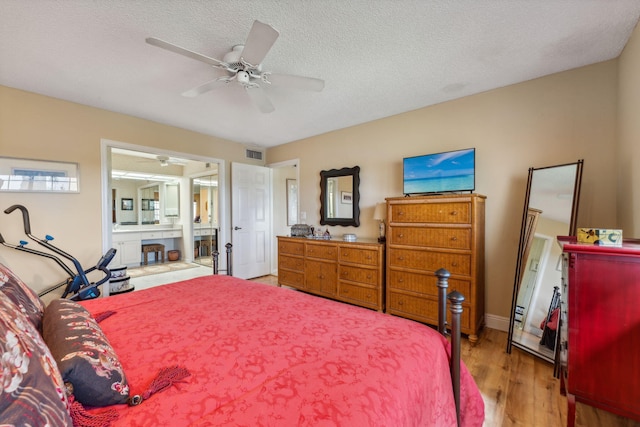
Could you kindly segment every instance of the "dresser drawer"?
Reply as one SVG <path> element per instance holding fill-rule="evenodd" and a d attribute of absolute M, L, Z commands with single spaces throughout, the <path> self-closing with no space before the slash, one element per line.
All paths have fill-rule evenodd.
<path fill-rule="evenodd" d="M 352 263 L 373 266 L 377 266 L 379 263 L 379 251 L 375 249 L 364 249 L 361 247 L 356 247 L 352 248 L 346 247 L 340 247 L 339 254 L 339 258 L 340 262 Z"/>
<path fill-rule="evenodd" d="M 387 286 L 389 289 L 404 290 L 434 296 L 438 296 L 437 277 L 432 273 L 425 273 L 425 274 L 405 272 L 391 269 L 389 272 Z M 469 280 L 462 280 L 449 278 L 447 292 L 458 291 L 467 299 L 471 298 L 471 284 Z"/>
<path fill-rule="evenodd" d="M 377 289 L 340 282 L 338 288 L 338 294 L 341 299 L 350 300 L 366 303 L 364 305 L 378 308 L 380 303 L 378 299 L 379 293 Z"/>
<path fill-rule="evenodd" d="M 390 248 L 388 254 L 390 267 L 408 268 L 432 272 L 434 272 L 441 268 L 445 268 L 452 274 L 469 276 L 471 273 L 471 254 L 460 254 L 434 251 L 416 250 Z"/>
<path fill-rule="evenodd" d="M 389 221 L 395 223 L 439 223 L 470 224 L 472 217 L 472 210 L 470 202 L 442 202 L 444 203 L 412 204 L 395 204 L 391 205 L 391 216 Z"/>
<path fill-rule="evenodd" d="M 337 245 L 332 245 L 312 243 L 306 243 L 306 251 L 305 253 L 306 257 L 323 259 L 336 261 L 338 252 Z"/>
<path fill-rule="evenodd" d="M 297 241 L 283 240 L 279 240 L 278 245 L 278 250 L 279 254 L 288 254 L 302 256 L 304 255 L 304 240 Z"/>
<path fill-rule="evenodd" d="M 169 231 L 163 231 L 162 234 L 162 238 L 177 238 L 182 237 L 182 231 L 180 230 L 173 230 Z"/>
<path fill-rule="evenodd" d="M 369 285 L 376 286 L 378 285 L 378 269 L 370 269 L 348 266 L 344 265 L 340 265 L 339 274 L 339 279 L 362 283 Z"/>
<path fill-rule="evenodd" d="M 278 284 L 283 285 L 290 286 L 299 289 L 304 289 L 304 273 L 279 269 L 278 274 Z"/>
<path fill-rule="evenodd" d="M 141 233 L 141 239 L 144 240 L 152 240 L 164 238 L 161 231 L 144 231 L 142 232 Z"/>
<path fill-rule="evenodd" d="M 296 257 L 283 255 L 280 255 L 278 259 L 278 269 L 287 269 L 299 271 L 304 273 L 304 259 L 300 257 Z"/>
<path fill-rule="evenodd" d="M 400 293 L 393 292 L 389 292 L 387 299 L 387 311 L 391 314 L 397 314 L 406 316 L 422 322 L 438 325 L 438 303 L 437 298 L 423 297 L 417 297 Z M 460 325 L 462 330 L 469 330 L 470 326 L 470 312 L 469 307 L 463 304 L 463 312 L 461 316 Z M 447 321 L 451 325 L 451 313 L 447 307 Z"/>
<path fill-rule="evenodd" d="M 407 227 L 397 226 L 392 228 L 390 234 L 387 238 L 390 244 L 397 245 L 405 245 L 442 248 L 471 250 L 471 228 L 443 228 L 421 227 Z"/>

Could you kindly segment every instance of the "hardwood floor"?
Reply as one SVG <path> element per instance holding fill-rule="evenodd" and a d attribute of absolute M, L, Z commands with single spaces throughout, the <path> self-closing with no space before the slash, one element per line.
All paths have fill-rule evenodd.
<path fill-rule="evenodd" d="M 479 341 L 473 346 L 464 338 L 462 344 L 461 356 L 481 391 L 485 402 L 485 427 L 502 426 L 535 426 L 546 427 L 567 425 L 567 399 L 560 394 L 560 381 L 553 377 L 553 365 L 516 348 L 508 355 L 505 350 L 507 336 L 506 332 L 485 328 L 480 335 Z M 576 427 L 639 427 L 640 423 L 578 403 L 576 413 Z"/>

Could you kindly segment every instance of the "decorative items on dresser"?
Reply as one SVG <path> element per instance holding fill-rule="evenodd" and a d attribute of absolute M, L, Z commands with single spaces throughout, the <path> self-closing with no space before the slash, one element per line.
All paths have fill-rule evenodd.
<path fill-rule="evenodd" d="M 437 326 L 438 311 L 437 290 L 434 272 L 443 267 L 450 271 L 449 288 L 465 295 L 464 310 L 461 320 L 461 331 L 469 337 L 470 342 L 477 342 L 479 332 L 484 320 L 484 240 L 485 196 L 474 194 L 452 194 L 444 195 L 387 198 L 387 211 L 386 312 Z"/>
<path fill-rule="evenodd" d="M 288 237 L 278 236 L 278 284 L 292 287 L 310 293 L 380 311 L 384 309 L 383 289 L 384 279 L 384 245 L 374 240 L 368 241 L 364 239 L 353 242 L 308 239 L 299 237 Z"/>
<path fill-rule="evenodd" d="M 560 351 L 560 371 L 563 391 L 567 393 L 568 407 L 567 425 L 572 427 L 575 422 L 575 407 L 576 401 L 600 408 L 618 415 L 640 421 L 640 311 L 637 306 L 640 301 L 640 287 L 637 280 L 640 275 L 640 241 L 625 241 L 621 247 L 608 247 L 585 244 L 576 244 L 574 238 L 559 238 L 560 243 L 570 241 L 563 246 L 562 301 Z"/>

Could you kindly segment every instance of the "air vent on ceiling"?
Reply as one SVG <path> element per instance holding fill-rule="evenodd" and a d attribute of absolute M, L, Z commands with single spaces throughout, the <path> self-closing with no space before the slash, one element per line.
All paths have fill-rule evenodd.
<path fill-rule="evenodd" d="M 261 151 L 254 150 L 250 149 L 246 149 L 246 158 L 258 160 L 262 160 L 263 158 L 263 152 Z"/>

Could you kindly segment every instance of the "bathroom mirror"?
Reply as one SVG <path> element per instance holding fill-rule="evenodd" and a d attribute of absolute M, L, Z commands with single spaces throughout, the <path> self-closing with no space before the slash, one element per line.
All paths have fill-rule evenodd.
<path fill-rule="evenodd" d="M 218 225 L 219 207 L 218 174 L 192 178 L 193 198 L 193 232 L 194 262 L 200 264 L 208 266 L 212 266 L 212 255 L 214 251 L 219 251 L 218 244 Z"/>
<path fill-rule="evenodd" d="M 180 200 L 179 183 L 165 183 L 164 206 L 164 217 L 179 217 L 179 202 Z"/>
<path fill-rule="evenodd" d="M 320 175 L 321 179 L 320 184 L 321 188 L 320 201 L 321 206 L 320 217 L 320 225 L 359 226 L 359 172 L 360 168 L 357 166 L 352 168 L 333 169 L 326 171 L 321 171 Z"/>
<path fill-rule="evenodd" d="M 160 200 L 159 191 L 159 186 L 158 184 L 140 188 L 139 192 L 140 196 L 141 224 L 155 224 L 159 223 L 159 204 Z"/>
<path fill-rule="evenodd" d="M 555 361 L 558 324 L 562 268 L 561 260 L 562 248 L 557 242 L 557 236 L 575 235 L 581 181 L 583 160 L 573 163 L 529 169 L 514 283 L 507 347 L 507 354 L 515 346 L 552 363 Z"/>

